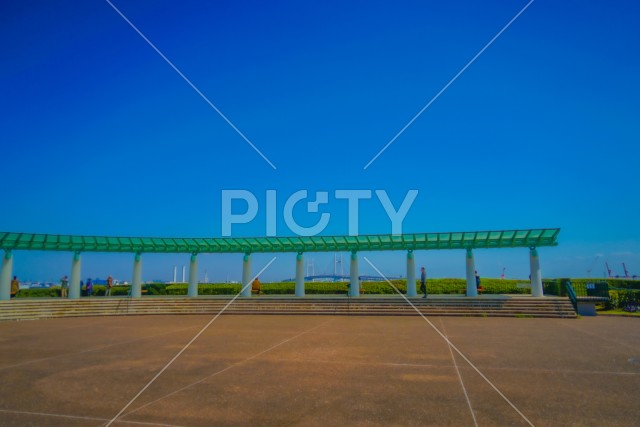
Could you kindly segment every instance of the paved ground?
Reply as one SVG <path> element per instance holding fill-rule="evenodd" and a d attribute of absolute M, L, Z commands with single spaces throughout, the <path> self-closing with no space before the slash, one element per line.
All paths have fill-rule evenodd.
<path fill-rule="evenodd" d="M 560 320 L 550 319 L 428 318 L 467 357 L 467 362 L 421 317 L 259 316 L 227 316 L 219 317 L 112 425 L 117 426 L 154 425 L 206 426 L 245 425 L 309 426 L 350 425 L 432 425 L 479 426 L 508 425 L 565 426 L 638 425 L 640 421 L 640 319 L 607 317 Z M 207 316 L 140 316 L 82 318 L 0 323 L 0 426 L 105 426 L 212 318 Z"/>

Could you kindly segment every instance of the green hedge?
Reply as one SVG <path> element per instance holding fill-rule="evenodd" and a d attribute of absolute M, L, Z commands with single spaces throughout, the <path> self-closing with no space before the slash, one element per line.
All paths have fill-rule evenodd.
<path fill-rule="evenodd" d="M 625 290 L 609 290 L 610 301 L 604 305 L 604 309 L 621 309 L 630 304 L 640 305 L 640 290 L 630 289 Z"/>
<path fill-rule="evenodd" d="M 20 289 L 16 298 L 52 297 L 61 297 L 61 286 L 53 286 L 55 287 L 44 288 Z M 111 294 L 113 296 L 125 296 L 129 294 L 129 286 L 113 286 Z M 93 285 L 93 296 L 105 296 L 106 286 L 103 285 Z M 81 292 L 81 296 L 86 296 L 86 289 L 84 286 Z"/>
<path fill-rule="evenodd" d="M 596 281 L 605 281 L 609 284 L 610 288 L 619 288 L 636 290 L 640 290 L 640 280 L 616 279 L 602 279 Z M 586 280 L 592 282 L 595 280 L 579 279 L 580 280 Z"/>
<path fill-rule="evenodd" d="M 241 289 L 241 284 L 198 284 L 198 295 L 235 295 L 239 293 Z M 188 288 L 188 284 L 184 283 L 175 284 L 167 285 L 164 289 L 165 295 L 187 295 Z"/>
<path fill-rule="evenodd" d="M 527 282 L 518 280 L 482 279 L 483 294 L 530 294 L 530 287 L 520 287 L 516 285 Z M 464 294 L 466 290 L 466 279 L 450 279 L 427 279 L 427 293 L 432 294 Z M 305 294 L 346 294 L 348 290 L 348 282 L 305 282 Z M 198 295 L 234 295 L 241 291 L 241 284 L 198 284 Z M 277 282 L 275 283 L 261 283 L 261 294 L 270 295 L 295 295 L 295 282 Z M 397 292 L 385 281 L 379 282 L 361 282 L 361 294 L 393 294 Z M 156 294 L 171 295 L 187 295 L 188 286 L 186 283 L 166 285 L 163 289 L 160 285 L 155 288 Z M 406 280 L 393 280 L 392 282 L 402 293 L 406 293 Z M 416 281 L 416 290 L 421 285 Z"/>
<path fill-rule="evenodd" d="M 148 295 L 166 295 L 166 288 L 168 285 L 164 283 L 151 283 L 143 285 L 143 290 L 147 292 L 145 293 Z"/>
<path fill-rule="evenodd" d="M 529 294 L 530 290 L 527 280 L 502 279 L 488 278 L 481 278 L 482 294 Z M 466 280 L 457 278 L 444 278 L 442 279 L 427 279 L 427 293 L 434 294 L 466 294 Z M 419 291 L 419 283 L 416 286 Z M 520 287 L 517 285 L 526 285 Z"/>
<path fill-rule="evenodd" d="M 19 298 L 47 297 L 60 297 L 61 293 L 60 287 L 53 287 L 49 288 L 42 288 L 24 289 L 20 289 L 16 297 Z"/>
<path fill-rule="evenodd" d="M 129 286 L 113 286 L 111 290 L 111 296 L 125 296 L 129 295 Z M 93 296 L 104 296 L 106 291 L 106 285 L 93 285 Z M 86 291 L 83 291 L 83 295 L 86 295 Z"/>
<path fill-rule="evenodd" d="M 577 292 L 586 289 L 586 283 L 592 283 L 604 282 L 608 283 L 610 289 L 618 288 L 623 289 L 640 290 L 640 280 L 614 279 L 609 278 L 605 279 L 579 278 L 560 278 L 556 279 L 543 279 L 544 294 L 563 296 L 567 295 L 564 283 L 569 279 Z"/>
<path fill-rule="evenodd" d="M 486 278 L 481 278 L 482 294 L 529 294 L 531 289 L 527 286 L 517 286 L 521 284 L 528 285 L 528 280 L 521 280 Z M 466 294 L 466 280 L 458 278 L 437 278 L 427 280 L 427 293 L 432 294 Z M 305 294 L 346 294 L 348 290 L 348 282 L 305 282 Z M 186 295 L 188 287 L 186 283 L 169 284 L 161 283 L 150 283 L 143 285 L 143 295 Z M 241 284 L 218 283 L 198 284 L 199 295 L 235 295 L 240 292 Z M 268 295 L 293 295 L 295 291 L 295 282 L 278 282 L 276 283 L 263 283 L 261 287 L 261 293 Z M 394 294 L 395 292 L 386 281 L 380 282 L 361 282 L 361 294 Z M 21 289 L 17 297 L 60 297 L 60 287 L 38 289 Z M 563 282 L 569 279 L 543 279 L 544 294 L 566 296 L 566 290 Z M 640 290 L 640 280 L 606 279 L 610 287 L 619 289 Z M 571 279 L 572 284 L 578 289 L 582 289 L 587 283 L 603 281 L 602 279 L 580 279 Z M 129 286 L 113 286 L 111 295 L 116 296 L 125 296 L 129 294 Z M 401 292 L 406 293 L 406 280 L 393 280 L 392 282 Z M 106 287 L 102 285 L 94 285 L 93 296 L 104 296 Z M 416 282 L 416 288 L 419 292 L 420 283 Z M 82 290 L 82 295 L 86 297 L 86 290 Z"/>

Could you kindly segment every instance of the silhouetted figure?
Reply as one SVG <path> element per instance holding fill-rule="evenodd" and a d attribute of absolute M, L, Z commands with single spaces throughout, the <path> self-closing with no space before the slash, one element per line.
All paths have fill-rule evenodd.
<path fill-rule="evenodd" d="M 423 298 L 426 298 L 427 296 L 426 282 L 427 278 L 426 271 L 425 267 L 421 267 L 421 274 L 420 279 L 421 283 L 420 290 L 424 294 Z"/>
<path fill-rule="evenodd" d="M 252 291 L 255 291 L 259 296 L 261 289 L 261 284 L 258 278 L 256 277 L 252 283 Z"/>
<path fill-rule="evenodd" d="M 65 298 L 68 297 L 68 287 L 69 285 L 68 278 L 66 275 L 61 278 L 61 298 Z"/>
<path fill-rule="evenodd" d="M 19 282 L 17 278 L 17 276 L 14 276 L 12 281 L 11 282 L 10 298 L 15 298 L 17 295 L 19 291 Z"/>
<path fill-rule="evenodd" d="M 107 283 L 105 292 L 105 296 L 111 296 L 111 293 L 113 285 L 113 280 L 112 276 L 109 275 L 107 279 Z"/>

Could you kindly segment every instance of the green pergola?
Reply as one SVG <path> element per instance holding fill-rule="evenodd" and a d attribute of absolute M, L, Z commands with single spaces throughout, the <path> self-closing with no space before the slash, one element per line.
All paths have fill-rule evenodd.
<path fill-rule="evenodd" d="M 243 253 L 241 297 L 251 297 L 251 284 L 255 278 L 251 273 L 251 253 L 297 252 L 295 295 L 304 297 L 304 252 L 351 252 L 349 296 L 359 297 L 358 251 L 407 250 L 407 296 L 416 296 L 414 250 L 466 249 L 467 296 L 477 296 L 473 249 L 529 247 L 530 255 L 532 296 L 543 296 L 543 292 L 537 247 L 556 246 L 560 229 L 529 229 L 495 231 L 427 233 L 388 235 L 285 237 L 172 238 L 162 237 L 133 237 L 89 236 L 0 232 L 0 249 L 4 251 L 0 273 L 0 300 L 9 300 L 13 252 L 24 250 L 73 252 L 69 290 L 69 298 L 80 298 L 81 256 L 82 252 L 104 252 L 135 253 L 131 289 L 131 297 L 141 298 L 142 270 L 142 253 L 191 253 L 188 291 L 188 297 L 198 296 L 197 265 L 198 254 L 209 253 Z"/>
<path fill-rule="evenodd" d="M 325 236 L 300 237 L 216 238 L 119 237 L 43 234 L 0 232 L 0 248 L 8 251 L 17 250 L 96 252 L 157 253 L 253 253 L 300 252 L 416 250 L 470 249 L 556 246 L 560 228 L 530 229 L 495 231 L 425 233 L 393 235 Z"/>

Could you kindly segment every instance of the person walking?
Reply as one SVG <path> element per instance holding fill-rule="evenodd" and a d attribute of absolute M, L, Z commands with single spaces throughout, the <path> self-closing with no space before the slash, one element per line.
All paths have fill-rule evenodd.
<path fill-rule="evenodd" d="M 66 275 L 62 277 L 60 282 L 61 284 L 61 298 L 67 298 L 68 296 L 68 287 L 69 281 L 68 283 L 68 278 Z"/>
<path fill-rule="evenodd" d="M 420 280 L 421 282 L 420 291 L 424 293 L 423 299 L 427 297 L 426 280 L 427 278 L 426 271 L 425 267 L 421 267 L 421 271 Z"/>
<path fill-rule="evenodd" d="M 17 295 L 19 291 L 19 282 L 17 278 L 17 276 L 14 276 L 12 281 L 11 282 L 10 294 L 10 298 L 15 298 Z"/>
<path fill-rule="evenodd" d="M 111 292 L 113 285 L 113 280 L 112 276 L 109 275 L 107 279 L 107 283 L 105 292 L 105 296 L 111 296 Z"/>
<path fill-rule="evenodd" d="M 91 278 L 88 278 L 86 283 L 86 287 L 87 297 L 91 297 L 93 292 L 93 283 Z"/>

